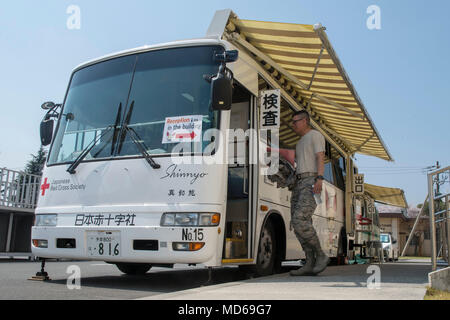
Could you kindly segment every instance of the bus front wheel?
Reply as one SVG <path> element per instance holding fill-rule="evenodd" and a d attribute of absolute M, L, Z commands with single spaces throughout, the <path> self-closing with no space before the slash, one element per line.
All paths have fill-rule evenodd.
<path fill-rule="evenodd" d="M 136 263 L 117 263 L 116 265 L 119 270 L 124 273 L 128 275 L 142 275 L 146 273 L 150 270 L 152 266 L 150 264 Z"/>
<path fill-rule="evenodd" d="M 272 274 L 275 272 L 277 261 L 277 246 L 275 234 L 275 230 L 272 223 L 268 220 L 261 231 L 261 234 L 258 249 L 257 261 L 255 265 L 240 265 L 239 269 L 245 273 L 254 274 L 257 276 L 267 276 Z"/>
<path fill-rule="evenodd" d="M 269 220 L 265 225 L 262 231 L 259 244 L 256 268 L 256 273 L 261 276 L 265 276 L 273 274 L 275 265 L 276 255 L 276 241 L 274 228 L 271 222 Z"/>

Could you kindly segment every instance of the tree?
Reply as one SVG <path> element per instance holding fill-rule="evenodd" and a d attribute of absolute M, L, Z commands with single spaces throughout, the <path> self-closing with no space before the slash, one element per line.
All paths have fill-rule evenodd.
<path fill-rule="evenodd" d="M 25 173 L 29 174 L 33 174 L 37 175 L 42 176 L 42 172 L 44 167 L 47 155 L 47 153 L 42 146 L 41 146 L 36 155 L 31 155 L 32 159 L 26 164 L 25 169 Z"/>
<path fill-rule="evenodd" d="M 440 199 L 435 201 L 435 209 L 434 207 L 435 212 L 439 212 L 440 211 L 445 210 L 445 202 Z M 424 205 L 423 211 L 423 214 L 427 216 L 429 215 L 429 204 L 428 199 L 425 203 L 425 205 L 421 204 L 417 205 L 417 208 L 421 209 Z"/>
<path fill-rule="evenodd" d="M 29 208 L 36 204 L 31 202 L 32 199 L 38 200 L 40 182 L 47 154 L 43 147 L 41 146 L 36 155 L 31 155 L 32 159 L 28 161 L 25 167 L 24 173 L 20 174 L 13 182 L 9 184 L 9 188 L 10 200 L 18 207 L 24 207 Z"/>

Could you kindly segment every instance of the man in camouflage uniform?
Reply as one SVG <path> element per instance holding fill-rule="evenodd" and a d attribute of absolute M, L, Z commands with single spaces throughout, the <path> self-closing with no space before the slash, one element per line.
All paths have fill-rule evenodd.
<path fill-rule="evenodd" d="M 322 251 L 319 239 L 312 223 L 312 216 L 317 206 L 316 202 L 314 198 L 314 194 L 320 194 L 322 190 L 322 184 L 324 169 L 324 163 L 325 141 L 322 135 L 317 131 L 311 128 L 310 124 L 309 115 L 306 111 L 300 111 L 293 114 L 292 123 L 294 131 L 302 136 L 297 144 L 296 150 L 280 149 L 280 154 L 293 165 L 295 160 L 297 163 L 296 174 L 297 178 L 292 186 L 291 205 L 291 225 L 306 255 L 306 264 L 301 268 L 297 270 L 293 270 L 289 273 L 294 276 L 313 275 L 320 273 L 327 267 L 329 260 L 328 256 Z"/>

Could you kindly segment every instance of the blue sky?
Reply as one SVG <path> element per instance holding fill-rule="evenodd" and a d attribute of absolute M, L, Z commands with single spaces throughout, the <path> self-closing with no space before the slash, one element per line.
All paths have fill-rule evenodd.
<path fill-rule="evenodd" d="M 396 0 L 355 0 L 237 1 L 233 0 L 223 1 L 147 1 L 61 0 L 19 1 L 0 3 L 0 94 L 1 98 L 0 155 L 0 167 L 21 169 L 39 147 L 39 124 L 44 113 L 40 108 L 41 103 L 48 100 L 62 102 L 71 70 L 80 63 L 109 53 L 144 45 L 203 36 L 216 10 L 230 8 L 242 19 L 310 24 L 320 22 L 326 27 L 329 38 L 364 104 L 396 162 L 391 163 L 371 157 L 356 155 L 357 164 L 366 175 L 366 182 L 404 189 L 409 204 L 416 205 L 424 200 L 427 191 L 426 178 L 421 169 L 439 162 L 443 166 L 450 166 L 450 113 L 448 93 L 450 88 L 449 36 L 450 26 L 450 2 L 445 0 L 418 1 Z M 365 12 L 371 4 L 381 8 L 381 30 L 369 30 L 365 24 L 370 15 Z M 66 12 L 69 5 L 77 5 L 81 11 L 81 29 L 71 31 L 65 26 L 70 15 Z"/>

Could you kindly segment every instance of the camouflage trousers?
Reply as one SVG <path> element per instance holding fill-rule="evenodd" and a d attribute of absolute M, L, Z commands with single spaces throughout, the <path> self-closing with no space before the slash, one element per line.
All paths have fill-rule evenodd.
<path fill-rule="evenodd" d="M 321 246 L 316 231 L 313 226 L 312 219 L 313 214 L 317 206 L 314 196 L 313 189 L 313 185 L 315 181 L 314 177 L 308 177 L 297 181 L 292 191 L 291 200 L 291 225 L 294 230 L 294 232 L 302 247 L 305 252 L 309 252 L 313 251 L 317 254 L 321 252 Z"/>

